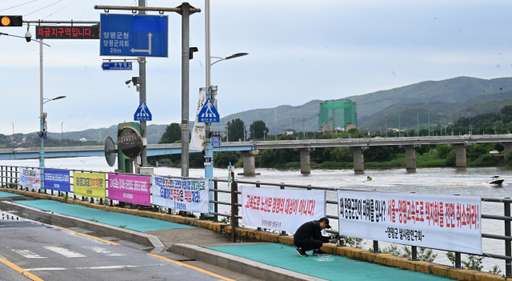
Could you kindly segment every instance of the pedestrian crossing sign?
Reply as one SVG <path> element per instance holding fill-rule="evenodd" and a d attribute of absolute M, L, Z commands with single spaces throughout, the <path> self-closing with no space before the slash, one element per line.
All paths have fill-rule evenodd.
<path fill-rule="evenodd" d="M 198 115 L 198 122 L 205 123 L 215 122 L 219 122 L 219 116 L 218 112 L 210 98 L 207 98 L 206 102 L 205 103 L 200 111 Z"/>
<path fill-rule="evenodd" d="M 151 121 L 152 119 L 152 115 L 144 101 L 143 100 L 137 109 L 134 115 L 134 121 Z"/>

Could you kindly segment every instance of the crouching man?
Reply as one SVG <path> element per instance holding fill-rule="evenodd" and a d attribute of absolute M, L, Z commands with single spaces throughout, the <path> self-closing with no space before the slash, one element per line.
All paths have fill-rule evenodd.
<path fill-rule="evenodd" d="M 329 224 L 329 219 L 325 217 L 323 218 L 305 223 L 298 228 L 294 236 L 294 244 L 298 247 L 296 251 L 299 255 L 303 257 L 307 257 L 306 251 L 313 250 L 313 255 L 323 255 L 328 254 L 320 249 L 323 243 L 327 243 L 331 240 L 329 238 L 322 235 L 321 231 L 326 228 L 331 228 Z"/>

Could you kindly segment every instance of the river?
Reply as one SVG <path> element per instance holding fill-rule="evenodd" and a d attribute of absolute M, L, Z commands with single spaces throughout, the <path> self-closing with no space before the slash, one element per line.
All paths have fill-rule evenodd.
<path fill-rule="evenodd" d="M 235 176 L 241 180 L 291 184 L 321 186 L 348 189 L 410 193 L 470 196 L 499 198 L 510 197 L 512 193 L 512 169 L 499 167 L 461 169 L 453 168 L 422 168 L 413 173 L 406 172 L 405 168 L 395 169 L 367 169 L 364 174 L 356 174 L 350 169 L 313 169 L 310 175 L 303 176 L 298 169 L 283 170 L 260 168 L 255 169 L 260 175 L 248 177 L 239 175 Z M 50 168 L 74 169 L 109 172 L 113 172 L 116 166 L 110 168 L 103 157 L 82 157 L 76 158 L 45 159 L 45 167 Z M 483 239 L 482 246 L 484 252 L 504 255 L 504 241 L 499 240 Z M 504 235 L 504 225 L 503 221 L 487 220 L 482 220 L 482 232 L 495 234 Z M 1 160 L 0 165 L 39 167 L 37 158 L 28 160 Z M 503 207 L 501 203 L 483 203 L 482 204 L 482 213 L 498 215 L 503 215 Z M 159 175 L 180 177 L 182 168 L 155 167 L 155 174 Z M 483 260 L 484 271 L 490 270 L 494 264 L 498 264 L 504 273 L 504 261 L 487 258 Z M 502 187 L 494 187 L 487 183 L 492 175 L 499 175 L 506 180 Z M 221 179 L 227 179 L 227 169 L 214 169 L 214 177 Z M 204 169 L 190 169 L 190 177 L 204 177 Z M 438 257 L 435 261 L 444 264 L 449 264 L 444 252 L 437 250 Z M 334 193 L 328 196 L 328 200 L 336 200 Z M 364 248 L 372 246 L 370 241 L 366 241 Z M 243 169 L 236 169 L 235 174 L 242 173 Z M 337 229 L 337 221 L 330 224 Z M 372 181 L 366 181 L 367 176 L 372 177 Z M 331 215 L 335 210 L 328 210 Z M 463 256 L 463 261 L 468 259 Z M 388 245 L 381 242 L 383 246 Z"/>

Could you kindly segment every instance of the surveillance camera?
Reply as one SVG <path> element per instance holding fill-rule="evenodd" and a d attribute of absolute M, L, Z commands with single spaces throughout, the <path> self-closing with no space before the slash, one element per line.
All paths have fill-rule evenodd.
<path fill-rule="evenodd" d="M 128 85 L 131 81 L 132 83 L 132 80 L 128 80 L 124 82 Z"/>
<path fill-rule="evenodd" d="M 25 35 L 25 38 L 27 42 L 30 42 L 31 40 L 31 34 L 28 30 Z"/>

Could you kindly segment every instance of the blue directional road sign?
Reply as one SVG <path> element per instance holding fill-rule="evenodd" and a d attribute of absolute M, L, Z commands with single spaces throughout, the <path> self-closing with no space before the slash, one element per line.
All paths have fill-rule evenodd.
<path fill-rule="evenodd" d="M 100 55 L 105 56 L 123 56 L 164 57 L 168 57 L 168 16 L 135 15 L 111 14 L 101 14 L 100 22 L 101 26 L 100 35 Z"/>
<path fill-rule="evenodd" d="M 213 122 L 219 122 L 219 115 L 213 103 L 210 98 L 207 98 L 206 102 L 205 103 L 200 111 L 198 115 L 198 122 L 206 123 Z"/>
<path fill-rule="evenodd" d="M 151 121 L 152 119 L 152 115 L 144 101 L 142 101 L 135 113 L 134 116 L 134 121 Z"/>
<path fill-rule="evenodd" d="M 102 69 L 105 70 L 132 70 L 132 62 L 106 62 L 102 63 Z"/>

